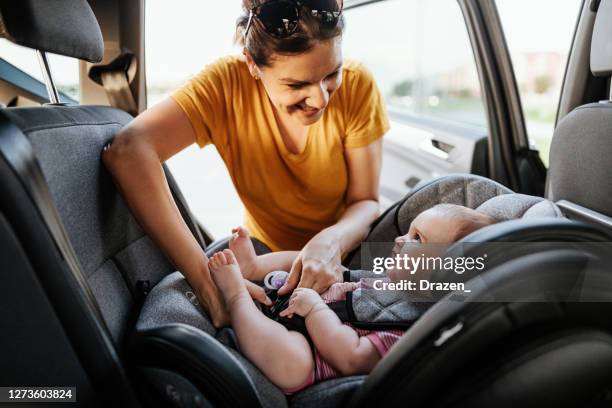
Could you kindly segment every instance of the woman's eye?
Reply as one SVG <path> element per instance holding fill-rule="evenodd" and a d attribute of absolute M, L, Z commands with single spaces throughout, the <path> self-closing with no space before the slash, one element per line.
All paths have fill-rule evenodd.
<path fill-rule="evenodd" d="M 288 84 L 289 88 L 293 89 L 294 90 L 299 90 L 303 88 L 305 86 L 302 84 Z"/>

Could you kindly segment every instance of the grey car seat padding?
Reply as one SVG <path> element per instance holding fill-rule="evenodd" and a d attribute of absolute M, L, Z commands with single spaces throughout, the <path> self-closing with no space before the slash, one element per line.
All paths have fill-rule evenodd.
<path fill-rule="evenodd" d="M 594 76 L 612 76 L 612 47 L 610 47 L 610 38 L 612 38 L 612 3 L 608 0 L 598 1 L 598 7 L 593 30 L 591 46 L 590 61 L 590 68 Z"/>
<path fill-rule="evenodd" d="M 512 191 L 501 184 L 480 176 L 465 174 L 453 174 L 436 178 L 412 191 L 396 204 L 392 206 L 373 224 L 372 228 L 365 242 L 393 242 L 394 238 L 406 233 L 411 222 L 418 214 L 438 203 L 448 203 L 462 205 L 475 208 L 489 199 L 498 195 L 512 193 Z M 362 264 L 360 247 L 345 259 L 345 265 L 351 270 L 372 270 L 372 264 Z"/>
<path fill-rule="evenodd" d="M 127 376 L 97 303 L 90 289 L 72 248 L 37 159 L 31 145 L 21 130 L 11 122 L 6 109 L 0 112 L 0 149 L 3 185 L 6 190 L 2 200 L 12 222 L 16 223 L 20 238 L 23 242 L 37 279 L 44 291 L 65 331 L 70 338 L 81 363 L 98 391 L 107 390 L 109 394 L 99 397 L 111 404 L 119 403 L 139 406 L 128 384 Z M 20 270 L 3 270 L 5 274 L 27 272 Z M 114 394 L 109 390 L 117 390 Z"/>
<path fill-rule="evenodd" d="M 101 31 L 93 11 L 86 0 L 56 0 L 52 1 L 30 0 L 13 1 L 9 0 L 0 0 L 0 35 L 19 45 L 39 50 L 82 59 L 92 62 L 98 62 L 102 60 L 104 52 L 104 45 Z"/>
<path fill-rule="evenodd" d="M 237 400 L 223 400 L 219 397 L 213 401 L 223 406 L 234 406 L 239 400 L 243 403 L 255 399 L 260 407 L 278 407 L 287 406 L 287 400 L 283 393 L 275 386 L 247 359 L 235 349 L 234 340 L 227 330 L 216 331 L 195 296 L 191 287 L 186 280 L 178 271 L 167 276 L 152 289 L 143 304 L 133 337 L 137 339 L 131 345 L 137 352 L 132 356 L 134 365 L 148 367 L 153 363 L 148 356 L 156 354 L 150 350 L 144 353 L 137 351 L 144 345 L 151 346 L 147 339 L 153 333 L 159 338 L 167 338 L 172 336 L 172 343 L 185 336 L 175 334 L 177 324 L 188 326 L 198 329 L 196 334 L 191 333 L 192 341 L 185 340 L 185 344 L 190 344 L 199 349 L 204 349 L 205 355 L 230 354 L 232 358 L 219 362 L 221 371 L 229 370 L 244 383 L 244 388 L 237 389 L 234 396 Z M 322 400 L 340 398 L 333 393 L 340 392 L 345 397 L 363 382 L 363 377 L 351 377 L 350 381 L 341 386 L 325 381 L 308 389 L 309 395 Z M 186 366 L 193 365 L 192 382 L 207 375 L 197 373 L 203 359 L 193 359 L 182 363 Z M 157 360 L 155 367 L 165 369 L 172 368 L 167 361 Z M 304 406 L 307 400 L 298 393 L 289 402 L 300 401 L 300 406 Z M 171 350 L 166 350 L 166 354 L 172 356 Z M 205 383 L 200 383 L 200 387 L 206 387 Z M 206 389 L 200 388 L 207 396 Z M 203 348 L 204 341 L 209 345 Z"/>
<path fill-rule="evenodd" d="M 112 108 L 81 106 L 77 107 L 27 108 L 5 109 L 4 113 L 17 125 L 26 136 L 39 163 L 61 220 L 84 274 L 116 343 L 121 349 L 128 327 L 134 319 L 134 312 L 142 298 L 140 282 L 148 282 L 151 287 L 175 269 L 159 249 L 140 227 L 128 208 L 109 174 L 104 169 L 100 159 L 103 148 L 121 128 L 132 119 L 127 113 Z"/>
<path fill-rule="evenodd" d="M 547 230 L 549 226 L 546 220 L 563 217 L 555 204 L 541 197 L 517 194 L 493 181 L 482 177 L 471 175 L 449 175 L 433 180 L 410 194 L 391 212 L 383 216 L 388 219 L 380 221 L 366 240 L 370 242 L 383 238 L 392 243 L 395 236 L 390 236 L 387 231 L 377 231 L 394 223 L 397 235 L 405 234 L 411 222 L 419 213 L 440 203 L 451 203 L 474 208 L 503 222 L 520 218 L 527 221 L 523 224 L 510 224 L 517 227 L 516 231 L 512 228 L 512 234 L 518 234 L 518 231 L 530 225 L 529 220 L 545 219 L 544 224 L 538 223 L 530 228 Z M 402 291 L 388 291 L 363 290 L 350 293 L 341 313 L 343 319 L 365 328 L 386 327 L 407 327 L 422 315 L 433 303 L 429 302 L 417 302 Z M 466 237 L 459 242 L 486 242 L 501 239 L 497 236 L 507 230 L 499 224 L 482 229 L 491 230 L 491 235 L 474 235 Z M 367 269 L 349 270 L 346 276 L 347 280 L 356 281 L 362 278 L 381 278 Z M 369 259 L 362 259 L 362 264 L 372 265 Z M 515 235 L 517 242 L 522 239 Z"/>
<path fill-rule="evenodd" d="M 595 103 L 576 108 L 562 119 L 555 130 L 551 145 L 551 151 L 549 199 L 555 201 L 566 200 L 612 218 L 612 178 L 610 174 L 612 155 L 612 103 Z"/>
<path fill-rule="evenodd" d="M 71 318 L 77 329 L 88 333 L 76 335 L 79 347 L 89 347 L 86 359 L 101 360 L 108 353 L 121 371 L 124 340 L 134 322 L 137 311 L 149 288 L 175 269 L 159 249 L 141 229 L 100 161 L 102 149 L 132 117 L 114 108 L 85 106 L 55 107 L 3 109 L 2 114 L 7 126 L 13 126 L 12 134 L 19 134 L 18 139 L 9 143 L 18 160 L 13 163 L 16 172 L 24 172 L 24 183 L 35 183 L 38 187 L 34 192 L 45 190 L 44 200 L 35 202 L 42 214 L 49 214 L 42 220 L 45 228 L 58 230 L 55 245 L 64 250 L 66 265 L 80 281 L 78 285 L 61 281 L 61 275 L 47 276 L 55 270 L 50 266 L 39 271 L 41 280 L 52 280 L 53 284 L 48 289 L 55 302 L 54 306 L 65 315 L 65 307 L 77 309 L 83 313 L 91 313 L 92 318 L 98 317 L 98 327 L 91 328 Z M 205 246 L 196 223 L 169 173 L 164 166 L 172 194 L 187 224 L 204 250 Z M 65 294 L 57 297 L 58 288 L 82 294 L 92 302 L 92 311 Z M 108 375 L 112 371 L 98 361 L 94 372 L 125 384 L 127 380 L 122 373 Z M 107 328 L 112 338 L 99 340 L 110 350 L 104 351 L 87 339 L 103 337 Z M 126 390 L 120 394 L 129 399 L 133 395 Z M 53 251 L 53 247 L 39 250 Z M 103 380 L 96 385 L 105 386 Z"/>

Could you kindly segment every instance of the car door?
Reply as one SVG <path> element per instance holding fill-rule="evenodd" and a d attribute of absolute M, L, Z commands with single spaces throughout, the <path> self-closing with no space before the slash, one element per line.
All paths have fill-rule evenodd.
<path fill-rule="evenodd" d="M 545 188 L 549 147 L 558 114 L 560 92 L 564 79 L 568 57 L 577 25 L 579 14 L 585 2 L 581 0 L 566 0 L 561 2 L 548 0 L 529 1 L 487 0 L 458 0 L 466 22 L 483 88 L 490 132 L 490 152 L 492 156 L 491 177 L 502 182 L 518 192 L 543 196 Z M 550 10 L 555 10 L 554 18 L 550 18 Z"/>
<path fill-rule="evenodd" d="M 544 191 L 545 169 L 537 152 L 527 135 L 519 91 L 496 2 L 487 0 L 385 0 L 381 1 L 346 1 L 347 30 L 344 39 L 345 56 L 363 61 L 372 71 L 387 105 L 391 122 L 391 129 L 385 139 L 383 167 L 381 181 L 381 198 L 384 205 L 395 201 L 417 185 L 436 176 L 456 172 L 471 173 L 489 177 L 519 192 L 542 195 Z"/>

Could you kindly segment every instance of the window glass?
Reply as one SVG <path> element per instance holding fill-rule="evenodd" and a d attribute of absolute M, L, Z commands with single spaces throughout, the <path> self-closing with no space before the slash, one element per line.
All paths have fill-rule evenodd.
<path fill-rule="evenodd" d="M 233 43 L 236 20 L 241 12 L 241 1 L 229 1 L 217 2 L 197 0 L 180 0 L 176 2 L 170 2 L 163 0 L 146 0 L 146 60 L 147 94 L 148 106 L 152 105 L 169 95 L 191 77 L 199 72 L 204 66 L 225 55 L 242 53 Z"/>
<path fill-rule="evenodd" d="M 146 0 L 145 16 L 147 97 L 149 107 L 165 98 L 208 64 L 220 57 L 241 52 L 233 43 L 235 22 L 241 11 L 241 1 L 223 1 L 181 0 L 170 2 L 163 0 Z M 188 202 L 192 211 L 215 238 L 221 238 L 230 234 L 231 228 L 241 223 L 244 209 L 231 181 L 225 165 L 214 147 L 210 146 L 200 150 L 195 144 L 171 158 L 168 164 Z"/>
<path fill-rule="evenodd" d="M 511 57 L 518 85 L 530 143 L 539 150 L 543 162 L 548 166 L 549 152 L 566 64 L 582 0 L 495 0 L 497 5 Z"/>
<path fill-rule="evenodd" d="M 370 4 L 346 11 L 347 28 L 344 38 L 344 49 L 345 55 L 363 62 L 372 70 L 389 109 L 412 114 L 425 115 L 475 125 L 486 126 L 486 117 L 474 57 L 462 14 L 456 0 L 389 0 Z"/>
<path fill-rule="evenodd" d="M 63 92 L 74 100 L 79 100 L 79 62 L 77 59 L 48 53 L 48 59 L 54 81 L 59 92 Z M 42 73 L 35 50 L 16 45 L 5 39 L 0 39 L 0 56 L 5 60 L 31 76 L 44 83 Z"/>

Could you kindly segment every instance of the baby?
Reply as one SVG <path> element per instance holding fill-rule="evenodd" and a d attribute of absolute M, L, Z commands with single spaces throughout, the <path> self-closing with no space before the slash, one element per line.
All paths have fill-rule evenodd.
<path fill-rule="evenodd" d="M 253 246 L 246 230 L 240 227 L 233 230 L 230 248 L 211 256 L 209 265 L 212 277 L 224 298 L 242 353 L 260 369 L 270 380 L 287 394 L 292 394 L 318 381 L 329 378 L 369 373 L 402 334 L 400 330 L 371 331 L 357 329 L 346 323 L 342 323 L 336 314 L 325 303 L 344 299 L 346 292 L 355 290 L 361 285 L 357 282 L 343 282 L 334 284 L 322 296 L 311 289 L 298 287 L 291 295 L 289 305 L 280 315 L 290 317 L 296 314 L 304 318 L 307 331 L 314 345 L 314 352 L 305 336 L 298 332 L 289 330 L 279 323 L 265 316 L 255 305 L 248 293 L 242 278 L 261 282 L 269 272 L 277 270 L 289 270 L 299 251 L 285 251 L 256 256 Z M 411 224 L 407 234 L 396 239 L 396 249 L 400 249 L 406 242 L 435 243 L 452 243 L 479 228 L 495 223 L 495 219 L 471 209 L 457 205 L 441 204 L 419 214 Z"/>

